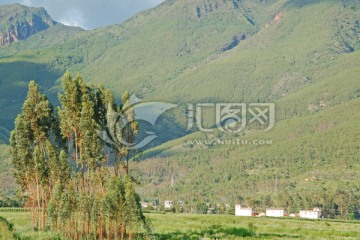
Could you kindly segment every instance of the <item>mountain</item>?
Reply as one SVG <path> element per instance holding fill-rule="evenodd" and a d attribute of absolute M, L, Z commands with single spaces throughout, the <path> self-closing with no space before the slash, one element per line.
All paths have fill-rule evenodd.
<path fill-rule="evenodd" d="M 0 46 L 7 45 L 27 38 L 31 36 L 40 31 L 43 31 L 56 24 L 47 13 L 44 8 L 30 8 L 23 6 L 19 4 L 11 4 L 11 5 L 0 6 Z"/>
<path fill-rule="evenodd" d="M 134 173 L 141 182 L 140 191 L 147 199 L 162 198 L 180 199 L 195 196 L 220 202 L 255 201 L 265 202 L 270 196 L 273 205 L 292 204 L 297 207 L 309 207 L 314 204 L 324 204 L 326 194 L 336 196 L 338 190 L 354 191 L 359 167 L 358 144 L 360 139 L 357 121 L 360 93 L 360 7 L 357 0 L 267 0 L 200 0 L 167 0 L 158 6 L 138 14 L 124 23 L 90 31 L 67 27 L 58 31 L 57 24 L 26 39 L 0 48 L 0 136 L 6 140 L 25 97 L 27 83 L 34 78 L 53 100 L 60 90 L 59 80 L 65 71 L 80 72 L 85 80 L 95 84 L 102 82 L 111 89 L 118 98 L 126 89 L 146 100 L 176 103 L 179 107 L 168 113 L 156 130 L 161 136 L 144 154 L 145 161 L 139 163 Z M 214 135 L 197 132 L 186 132 L 186 108 L 189 103 L 276 103 L 276 125 L 271 131 L 265 132 L 249 129 L 242 134 L 228 135 L 215 131 Z M 262 146 L 188 144 L 190 140 L 215 138 L 219 139 L 272 140 L 274 144 Z M 212 127 L 215 123 L 209 112 L 204 119 L 204 125 Z M 175 186 L 171 188 L 171 179 L 174 175 Z"/>
<path fill-rule="evenodd" d="M 14 118 L 19 112 L 22 103 L 25 98 L 29 80 L 34 79 L 42 83 L 42 87 L 48 87 L 53 86 L 54 82 L 63 74 L 63 70 L 59 71 L 47 66 L 42 67 L 33 63 L 31 59 L 19 57 L 15 60 L 11 59 L 11 61 L 9 56 L 13 56 L 29 50 L 40 49 L 44 49 L 59 43 L 65 42 L 84 31 L 83 29 L 76 27 L 69 27 L 53 21 L 44 8 L 36 8 L 28 7 L 18 4 L 0 6 L 0 56 L 2 64 L 0 66 L 1 71 L 0 78 L 0 109 L 2 113 L 0 116 L 0 142 L 8 142 L 10 132 L 13 127 L 13 122 Z"/>
<path fill-rule="evenodd" d="M 194 198 L 202 199 L 222 204 L 239 202 L 262 209 L 271 206 L 283 206 L 294 209 L 306 208 L 312 205 L 318 205 L 324 208 L 337 208 L 332 199 L 343 190 L 356 207 L 358 195 L 351 192 L 358 191 L 359 156 L 360 126 L 353 120 L 359 118 L 360 97 L 358 84 L 355 88 L 353 83 L 358 78 L 360 71 L 357 66 L 352 69 L 305 88 L 296 93 L 275 101 L 276 107 L 282 111 L 302 111 L 285 120 L 278 119 L 274 128 L 268 132 L 255 131 L 240 135 L 226 135 L 217 130 L 213 133 L 195 133 L 149 150 L 144 153 L 145 161 L 140 162 L 131 173 L 142 183 L 139 192 L 150 200 L 158 199 L 188 200 Z M 351 64 L 360 56 L 358 52 L 340 60 L 345 64 Z M 321 102 L 328 94 L 331 100 L 329 105 L 323 106 Z"/>
<path fill-rule="evenodd" d="M 1 184 L 2 182 L 0 189 L 0 206 L 1 204 L 2 199 L 3 200 L 4 195 L 11 195 L 15 193 L 17 186 L 14 178 L 11 173 L 12 172 L 11 159 L 9 152 L 9 146 L 1 145 L 0 144 L 0 149 L 1 153 L 0 158 L 0 174 Z"/>
<path fill-rule="evenodd" d="M 15 63 L 25 59 L 31 70 L 27 72 L 27 77 L 41 82 L 47 79 L 51 84 L 44 84 L 44 89 L 56 95 L 58 90 L 56 81 L 66 69 L 81 73 L 88 82 L 96 83 L 103 82 L 114 91 L 118 97 L 126 89 L 142 98 L 176 103 L 182 107 L 181 113 L 175 111 L 176 129 L 184 128 L 185 122 L 182 112 L 188 102 L 215 101 L 239 102 L 271 101 L 293 92 L 328 76 L 334 59 L 359 49 L 359 39 L 358 6 L 355 1 L 219 1 L 166 1 L 157 7 L 139 14 L 121 25 L 116 25 L 92 31 L 85 31 L 61 43 L 55 44 L 45 49 L 39 49 L 13 54 L 1 59 L 1 63 L 8 64 L 7 70 Z M 21 78 L 5 71 L 0 74 L 0 79 L 8 79 Z M 11 129 L 13 113 L 9 119 L 3 121 L 6 129 Z"/>
<path fill-rule="evenodd" d="M 44 8 L 27 7 L 19 4 L 0 5 L 0 47 L 1 56 L 12 54 L 24 50 L 45 47 L 55 43 L 63 41 L 83 30 L 81 28 L 69 27 L 52 20 Z M 34 36 L 35 36 L 33 41 L 22 41 Z M 36 41 L 36 44 L 32 43 Z M 20 44 L 21 48 L 18 48 Z M 12 51 L 8 50 L 12 49 Z"/>

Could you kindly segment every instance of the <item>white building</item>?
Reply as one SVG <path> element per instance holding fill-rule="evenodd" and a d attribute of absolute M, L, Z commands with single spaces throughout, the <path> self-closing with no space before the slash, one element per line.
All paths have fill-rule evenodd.
<path fill-rule="evenodd" d="M 146 202 L 141 202 L 141 203 L 142 208 L 146 208 L 150 205 Z"/>
<path fill-rule="evenodd" d="M 164 208 L 167 209 L 169 209 L 173 207 L 173 201 L 166 200 L 164 204 Z"/>
<path fill-rule="evenodd" d="M 252 208 L 242 208 L 241 205 L 236 205 L 235 208 L 235 216 L 252 216 L 253 213 Z"/>
<path fill-rule="evenodd" d="M 315 208 L 312 210 L 301 210 L 299 214 L 300 216 L 300 218 L 317 219 L 319 219 L 321 214 L 321 212 L 319 208 Z"/>
<path fill-rule="evenodd" d="M 285 209 L 280 208 L 278 209 L 266 209 L 266 216 L 271 217 L 281 217 L 285 216 L 286 212 Z"/>

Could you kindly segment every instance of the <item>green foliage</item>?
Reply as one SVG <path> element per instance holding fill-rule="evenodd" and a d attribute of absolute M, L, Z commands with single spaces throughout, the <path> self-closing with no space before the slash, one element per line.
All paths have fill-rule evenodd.
<path fill-rule="evenodd" d="M 15 239 L 14 236 L 13 232 L 12 234 L 14 224 L 9 222 L 8 220 L 0 216 L 0 239 L 3 240 L 10 240 Z"/>
<path fill-rule="evenodd" d="M 0 60 L 0 65 L 5 67 L 0 72 L 0 80 L 4 86 L 19 87 L 16 103 L 12 103 L 13 98 L 7 95 L 10 91 L 4 89 L 4 104 L 0 103 L 0 110 L 9 114 L 2 115 L 3 135 L 7 136 L 6 130 L 12 129 L 12 122 L 19 110 L 24 97 L 25 84 L 31 79 L 48 79 L 48 82 L 39 82 L 52 100 L 56 97 L 60 83 L 59 78 L 66 69 L 82 72 L 89 82 L 96 83 L 102 82 L 114 91 L 116 97 L 120 99 L 122 87 L 145 98 L 173 102 L 183 106 L 190 102 L 243 102 L 272 101 L 291 94 L 312 84 L 315 91 L 321 90 L 320 82 L 337 74 L 335 82 L 339 86 L 344 80 L 348 80 L 349 84 L 342 84 L 339 90 L 345 88 L 340 97 L 353 95 L 355 91 L 346 88 L 358 88 L 357 81 L 350 81 L 346 74 L 348 70 L 358 67 L 356 58 L 359 39 L 358 8 L 353 9 L 351 1 L 311 1 L 286 3 L 278 0 L 257 2 L 247 1 L 211 1 L 207 2 L 195 1 L 190 3 L 183 1 L 165 2 L 158 7 L 140 14 L 121 25 L 115 25 L 102 29 L 87 31 L 72 35 L 63 43 L 45 44 L 46 49 L 41 49 L 30 42 L 25 44 L 31 46 L 31 51 L 18 51 Z M 173 134 L 161 134 L 156 144 L 184 135 L 179 130 L 184 130 L 186 118 L 182 108 L 170 114 L 171 124 L 163 125 L 161 129 L 172 130 Z M 303 111 L 303 106 L 316 96 L 308 94 L 306 98 L 290 105 L 291 109 L 284 117 L 289 118 L 296 116 Z M 246 38 L 230 51 L 222 52 L 224 48 L 233 42 L 234 36 L 246 34 Z M 337 95 L 330 91 L 327 96 L 332 104 L 338 104 Z M 19 63 L 23 63 L 20 67 L 26 67 L 27 76 L 22 76 L 17 70 Z M 281 17 L 276 22 L 273 17 L 281 12 Z M 201 12 L 201 17 L 197 17 L 197 7 Z M 53 38 L 60 38 L 59 34 L 55 32 Z"/>
<path fill-rule="evenodd" d="M 254 224 L 253 222 L 249 222 L 248 225 L 248 229 L 251 235 L 252 236 L 256 236 L 256 232 L 257 228 Z"/>
<path fill-rule="evenodd" d="M 16 195 L 17 186 L 14 178 L 12 174 L 11 175 L 12 168 L 11 164 L 10 147 L 6 145 L 0 145 L 0 180 L 2 184 L 0 186 L 0 206 L 3 207 L 9 207 L 19 205 L 19 203 L 17 199 L 15 193 Z"/>
<path fill-rule="evenodd" d="M 348 219 L 351 220 L 355 220 L 356 218 L 355 213 L 349 213 L 348 215 Z"/>
<path fill-rule="evenodd" d="M 259 210 L 272 206 L 282 206 L 295 213 L 300 209 L 321 206 L 325 215 L 329 217 L 340 216 L 345 218 L 359 207 L 358 185 L 356 181 L 359 177 L 358 150 L 358 110 L 360 93 L 359 48 L 359 9 L 357 1 L 246 1 L 166 1 L 155 9 L 139 14 L 124 24 L 75 34 L 76 30 L 51 28 L 26 40 L 1 49 L 0 68 L 1 119 L 0 138 L 6 140 L 14 118 L 19 111 L 26 96 L 26 85 L 32 79 L 38 80 L 42 90 L 46 91 L 52 100 L 60 89 L 60 76 L 67 69 L 83 72 L 89 82 L 104 82 L 105 86 L 115 91 L 115 97 L 121 99 L 120 92 L 125 88 L 145 98 L 177 103 L 181 107 L 168 115 L 173 124 L 160 126 L 163 141 L 179 137 L 178 130 L 185 128 L 186 120 L 184 111 L 187 103 L 208 102 L 275 102 L 277 106 L 277 127 L 267 134 L 249 130 L 245 136 L 225 136 L 215 131 L 215 136 L 224 139 L 231 138 L 272 140 L 273 144 L 269 146 L 189 146 L 187 140 L 209 138 L 200 133 L 195 133 L 160 146 L 144 153 L 146 157 L 160 156 L 139 164 L 138 173 L 133 173 L 142 184 L 140 194 L 148 198 L 175 199 L 185 199 L 189 207 L 203 213 L 208 210 L 206 203 L 246 203 Z M 84 135 L 86 142 L 81 148 L 71 146 L 60 154 L 60 167 L 52 174 L 63 180 L 73 177 L 69 170 L 73 165 L 66 163 L 72 149 L 82 149 L 87 156 L 76 155 L 76 163 L 85 170 L 84 164 L 96 168 L 104 154 L 98 154 L 98 144 L 91 145 L 95 135 L 86 130 L 86 126 L 107 126 L 107 120 L 105 116 L 109 109 L 118 110 L 114 105 L 114 98 L 105 88 L 86 88 L 80 78 L 71 78 L 76 84 L 70 81 L 66 91 L 77 90 L 78 98 L 74 110 L 63 114 L 62 130 L 64 135 L 72 139 L 78 134 Z M 90 201 L 87 196 L 77 195 L 73 185 L 65 185 L 66 189 L 82 200 L 81 208 L 86 209 L 84 219 L 91 215 L 96 224 L 101 218 L 96 214 L 102 206 L 103 195 L 95 192 Z M 234 37 L 245 34 L 246 38 L 229 51 L 223 51 L 233 43 Z M 72 206 L 70 196 L 62 194 L 64 210 Z M 74 119 L 84 116 L 82 123 L 69 121 L 70 113 L 75 113 Z M 27 130 L 27 121 L 18 119 L 18 127 Z M 68 32 L 64 43 L 54 40 Z M 175 171 L 175 187 L 170 188 L 170 180 Z M 47 168 L 38 168 L 41 175 L 46 176 Z M 70 218 L 67 212 L 61 212 L 62 219 Z M 31 155 L 35 153 L 21 151 L 23 155 Z M 44 163 L 38 154 L 37 163 Z M 105 180 L 100 178 L 98 184 L 104 184 Z M 98 121 L 94 123 L 89 120 L 95 117 Z M 206 124 L 213 125 L 211 118 Z M 24 136 L 25 146 L 28 139 Z M 40 41 L 42 35 L 46 40 Z M 111 193 L 108 200 L 114 197 Z"/>
<path fill-rule="evenodd" d="M 28 93 L 20 115 L 16 118 L 15 129 L 11 135 L 11 149 L 15 178 L 25 194 L 29 193 L 28 204 L 31 208 L 33 229 L 45 231 L 51 228 L 55 232 L 69 239 L 106 237 L 108 239 L 128 238 L 132 239 L 134 235 L 148 238 L 151 231 L 151 226 L 146 220 L 141 210 L 140 198 L 135 191 L 133 180 L 128 174 L 130 149 L 124 152 L 116 147 L 102 141 L 97 132 L 103 126 L 107 124 L 105 113 L 106 108 L 111 108 L 119 109 L 119 115 L 133 121 L 131 114 L 127 115 L 113 102 L 107 106 L 103 105 L 113 100 L 112 94 L 100 86 L 99 92 L 95 92 L 94 88 L 85 84 L 80 76 L 73 78 L 66 72 L 62 82 L 64 92 L 59 95 L 60 106 L 55 115 L 47 97 L 39 92 L 39 87 L 31 80 Z M 109 157 L 112 153 L 126 168 L 124 177 L 120 177 L 120 172 L 117 165 L 113 168 L 109 166 Z M 132 131 L 137 131 L 137 124 L 131 122 L 134 127 L 126 127 Z M 116 130 L 123 133 L 126 125 Z M 128 101 L 129 95 L 125 94 L 123 100 Z M 129 138 L 129 133 L 125 132 L 125 137 Z M 126 161 L 122 162 L 123 157 Z"/>
<path fill-rule="evenodd" d="M 198 144 L 195 149 L 189 146 L 188 141 L 195 139 L 207 139 L 205 134 L 193 134 L 181 139 L 171 142 L 159 147 L 157 152 L 158 156 L 139 163 L 136 175 L 143 185 L 139 190 L 149 199 L 182 199 L 188 207 L 193 206 L 192 199 L 195 198 L 200 201 L 205 198 L 210 203 L 230 204 L 241 203 L 252 207 L 261 212 L 270 207 L 287 207 L 289 213 L 297 213 L 301 209 L 310 209 L 317 205 L 322 208 L 324 216 L 329 217 L 336 216 L 347 217 L 347 212 L 353 209 L 359 209 L 359 199 L 357 182 L 359 165 L 357 147 L 358 135 L 354 134 L 360 130 L 358 125 L 354 121 L 358 116 L 359 111 L 354 111 L 360 103 L 358 98 L 344 104 L 327 108 L 311 115 L 277 122 L 275 128 L 268 132 L 259 132 L 249 133 L 243 136 L 219 136 L 220 139 L 240 138 L 249 143 L 254 140 L 267 139 L 271 140 L 271 145 L 253 145 L 249 144 L 237 145 L 218 145 L 212 146 Z M 175 178 L 174 188 L 171 187 L 171 180 L 173 174 Z"/>

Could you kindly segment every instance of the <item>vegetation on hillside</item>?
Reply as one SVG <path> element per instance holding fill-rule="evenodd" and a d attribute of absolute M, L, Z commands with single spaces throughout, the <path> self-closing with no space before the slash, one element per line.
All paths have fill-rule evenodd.
<path fill-rule="evenodd" d="M 0 145 L 0 182 L 1 180 L 0 189 L 0 207 L 20 206 L 21 204 L 16 196 L 17 186 L 17 185 L 13 176 L 12 173 L 11 159 L 10 152 L 10 147 L 5 145 Z"/>
<path fill-rule="evenodd" d="M 357 0 L 336 1 L 332 0 L 320 1 L 303 0 L 275 1 L 220 1 L 212 0 L 202 1 L 168 0 L 157 7 L 139 14 L 123 24 L 90 31 L 50 28 L 23 41 L 0 49 L 0 112 L 0 139 L 7 141 L 15 117 L 19 112 L 27 90 L 28 82 L 34 78 L 55 105 L 61 104 L 56 98 L 61 88 L 59 78 L 66 69 L 81 71 L 89 82 L 102 82 L 114 91 L 114 97 L 120 99 L 120 92 L 124 87 L 142 98 L 175 103 L 179 105 L 157 130 L 160 135 L 157 145 L 183 135 L 186 127 L 186 107 L 188 103 L 250 102 L 274 102 L 276 106 L 276 126 L 271 132 L 263 133 L 249 129 L 242 135 L 224 135 L 216 131 L 214 136 L 197 132 L 164 144 L 145 152 L 144 157 L 149 159 L 139 164 L 137 169 L 130 172 L 143 184 L 138 192 L 149 201 L 170 199 L 186 201 L 187 209 L 202 213 L 221 204 L 217 211 L 221 212 L 226 203 L 241 203 L 262 211 L 267 207 L 285 207 L 291 212 L 314 207 L 321 207 L 325 216 L 347 218 L 359 212 L 359 127 L 357 122 L 360 91 L 359 71 L 360 45 L 360 8 Z M 260 146 L 225 146 L 213 144 L 189 144 L 187 140 L 215 138 L 223 140 L 237 138 L 248 140 L 259 139 L 272 140 L 272 145 Z M 213 126 L 213 119 L 209 118 L 205 124 Z M 64 42 L 56 41 L 64 34 Z M 174 187 L 170 181 L 174 175 Z"/>
<path fill-rule="evenodd" d="M 206 213 L 209 208 L 214 208 L 216 212 L 225 212 L 225 204 L 232 206 L 237 203 L 249 206 L 260 212 L 270 207 L 285 207 L 289 213 L 297 214 L 299 210 L 321 207 L 323 215 L 327 217 L 339 217 L 348 218 L 350 213 L 358 215 L 360 201 L 358 181 L 359 175 L 359 126 L 354 119 L 359 119 L 359 98 L 347 103 L 321 111 L 313 115 L 277 122 L 275 128 L 269 132 L 249 133 L 243 136 L 236 135 L 226 136 L 217 131 L 213 134 L 194 134 L 168 143 L 144 153 L 144 156 L 155 156 L 138 164 L 133 174 L 138 177 L 143 186 L 139 190 L 142 196 L 147 196 L 149 201 L 171 199 L 175 201 L 180 200 L 185 202 L 184 211 L 191 212 Z M 205 144 L 206 139 L 212 139 L 225 141 L 229 140 L 230 144 Z M 251 144 L 254 140 L 267 140 L 272 144 Z M 234 139 L 243 140 L 244 144 L 232 144 Z"/>
<path fill-rule="evenodd" d="M 165 126 L 169 133 L 163 136 L 157 144 L 179 137 L 179 129 L 185 129 L 184 109 L 187 103 L 202 102 L 258 102 L 271 101 L 281 98 L 333 75 L 333 68 L 343 73 L 350 67 L 357 67 L 355 61 L 350 65 L 341 64 L 341 59 L 359 50 L 359 10 L 354 1 L 304 1 L 302 5 L 291 1 L 201 1 L 190 1 L 179 0 L 165 2 L 156 8 L 140 13 L 120 26 L 116 25 L 92 31 L 84 31 L 71 37 L 64 42 L 50 45 L 44 49 L 32 44 L 40 40 L 35 37 L 29 42 L 24 42 L 23 46 L 30 46 L 31 51 L 10 50 L 10 46 L 0 51 L 11 51 L 8 57 L 0 59 L 0 64 L 6 68 L 0 75 L 2 86 L 19 86 L 17 100 L 9 96 L 5 90 L 0 93 L 4 95 L 0 109 L 8 113 L 2 119 L 2 126 L 9 131 L 13 127 L 12 122 L 18 112 L 26 94 L 26 84 L 31 79 L 35 78 L 53 101 L 60 88 L 58 79 L 66 69 L 81 71 L 88 81 L 95 83 L 102 82 L 114 91 L 114 96 L 120 99 L 122 86 L 142 98 L 177 103 L 182 107 L 170 114 L 172 126 Z M 18 67 L 25 68 L 28 75 L 24 76 L 15 71 Z M 223 50 L 234 43 L 234 39 L 238 41 L 230 50 Z M 200 8 L 201 16 L 197 17 L 197 8 Z M 6 140 L 7 133 L 0 130 Z M 62 31 L 52 36 L 64 35 Z"/>

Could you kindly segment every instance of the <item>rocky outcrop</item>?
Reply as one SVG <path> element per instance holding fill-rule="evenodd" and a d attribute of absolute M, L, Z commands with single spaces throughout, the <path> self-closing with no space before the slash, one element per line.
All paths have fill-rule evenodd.
<path fill-rule="evenodd" d="M 1 19 L 0 34 L 0 46 L 7 45 L 17 41 L 25 39 L 38 32 L 47 29 L 51 26 L 55 24 L 55 23 L 49 16 L 43 8 L 39 8 L 36 12 L 32 9 L 28 10 L 23 8 L 20 15 L 18 11 L 14 12 L 13 16 L 11 16 L 6 19 Z"/>
<path fill-rule="evenodd" d="M 278 23 L 283 16 L 284 16 L 284 12 L 282 11 L 278 13 L 274 16 L 274 17 L 273 21 L 277 23 L 277 21 Z"/>
<path fill-rule="evenodd" d="M 222 51 L 226 51 L 230 50 L 234 48 L 242 41 L 246 40 L 246 34 L 244 33 L 240 34 L 239 34 L 235 36 L 234 37 L 231 43 L 222 49 Z"/>

